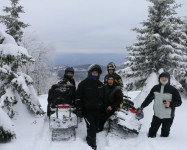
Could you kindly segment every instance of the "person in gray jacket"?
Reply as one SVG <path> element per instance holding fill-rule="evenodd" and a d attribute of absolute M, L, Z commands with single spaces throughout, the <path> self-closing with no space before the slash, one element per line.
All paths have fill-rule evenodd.
<path fill-rule="evenodd" d="M 149 94 L 141 105 L 142 106 L 138 109 L 142 109 L 149 105 L 152 101 L 154 98 L 154 104 L 153 109 L 154 107 L 154 113 L 153 118 L 151 123 L 151 127 L 149 129 L 148 137 L 156 137 L 157 132 L 160 126 L 162 125 L 161 132 L 161 137 L 168 137 L 170 132 L 170 128 L 172 125 L 174 117 L 175 109 L 175 107 L 179 106 L 182 104 L 181 97 L 177 89 L 174 87 L 170 85 L 170 77 L 169 73 L 165 72 L 164 72 L 159 75 L 159 84 L 154 86 L 151 90 Z"/>

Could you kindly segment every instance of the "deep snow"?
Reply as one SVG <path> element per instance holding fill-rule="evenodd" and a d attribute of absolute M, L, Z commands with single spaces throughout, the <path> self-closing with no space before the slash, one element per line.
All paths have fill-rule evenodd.
<path fill-rule="evenodd" d="M 86 130 L 85 123 L 83 122 L 79 124 L 79 128 L 77 130 L 77 136 L 76 141 L 70 140 L 72 141 L 65 141 L 55 142 L 51 141 L 51 133 L 49 130 L 48 121 L 46 116 L 38 117 L 33 116 L 33 115 L 28 113 L 25 106 L 20 103 L 17 107 L 22 114 L 17 113 L 14 121 L 16 125 L 14 127 L 17 134 L 17 138 L 12 141 L 12 142 L 4 144 L 0 144 L 0 150 L 63 150 L 91 150 L 91 148 L 87 145 L 85 140 L 86 134 Z M 157 136 L 157 137 L 153 139 L 149 138 L 146 136 L 149 128 L 153 113 L 152 104 L 144 109 L 145 118 L 141 121 L 143 125 L 139 135 L 136 137 L 131 137 L 124 139 L 122 139 L 113 135 L 106 136 L 105 130 L 97 135 L 97 140 L 98 150 L 115 150 L 113 149 L 122 150 L 181 150 L 186 149 L 186 141 L 187 129 L 186 131 L 187 123 L 187 117 L 183 115 L 187 113 L 187 100 L 183 100 L 182 106 L 176 109 L 176 115 L 171 131 L 170 137 L 164 138 L 159 137 L 160 133 L 160 129 Z M 47 100 L 47 95 L 43 95 L 39 97 L 39 98 L 43 108 L 46 110 Z M 136 91 L 134 92 L 129 92 L 128 95 L 134 98 L 141 92 Z"/>

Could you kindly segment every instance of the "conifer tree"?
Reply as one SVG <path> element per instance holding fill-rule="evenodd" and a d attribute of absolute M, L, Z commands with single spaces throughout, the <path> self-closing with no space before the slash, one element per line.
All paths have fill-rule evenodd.
<path fill-rule="evenodd" d="M 148 19 L 142 22 L 143 28 L 135 28 L 132 30 L 138 33 L 137 38 L 137 42 L 131 46 L 127 47 L 127 49 L 129 52 L 129 56 L 126 57 L 128 61 L 124 64 L 126 68 L 120 72 L 127 78 L 131 78 L 130 82 L 127 85 L 127 90 L 136 89 L 140 88 L 144 86 L 146 80 L 151 73 L 154 72 L 158 73 L 158 72 L 162 67 L 166 71 L 173 75 L 174 69 L 179 67 L 183 67 L 185 61 L 183 57 L 184 53 L 181 47 L 181 37 L 182 33 L 181 29 L 183 25 L 183 22 L 180 17 L 176 17 L 176 9 L 181 6 L 177 4 L 176 5 L 175 0 L 147 0 L 152 3 L 152 6 L 149 6 L 149 12 Z"/>
<path fill-rule="evenodd" d="M 20 101 L 28 106 L 28 108 L 36 114 L 44 114 L 43 110 L 42 110 L 35 91 L 33 87 L 33 80 L 27 75 L 21 72 L 19 72 L 18 68 L 24 65 L 28 62 L 29 62 L 33 61 L 31 56 L 28 53 L 26 49 L 20 46 L 18 46 L 13 38 L 7 34 L 1 31 L 0 32 L 0 42 L 1 40 L 0 47 L 0 106 L 6 111 L 10 118 L 14 117 L 14 105 L 16 105 L 18 101 Z"/>
<path fill-rule="evenodd" d="M 176 79 L 180 82 L 184 89 L 187 91 L 187 20 L 185 20 L 184 23 L 184 25 L 182 29 L 183 34 L 182 35 L 182 39 L 181 41 L 183 53 L 184 53 L 183 58 L 184 61 L 182 65 L 181 66 L 181 67 L 176 68 L 174 74 L 175 72 L 175 75 Z"/>
<path fill-rule="evenodd" d="M 0 15 L 0 22 L 4 24 L 6 27 L 7 28 L 6 33 L 12 36 L 13 36 L 13 37 L 18 44 L 22 39 L 23 33 L 23 29 L 29 26 L 30 25 L 26 24 L 23 22 L 19 20 L 20 16 L 19 17 L 20 13 L 24 13 L 23 6 L 19 5 L 19 1 L 21 0 L 10 0 L 11 4 L 11 6 L 9 7 L 4 7 L 3 11 L 9 14 L 2 16 L 4 15 Z"/>

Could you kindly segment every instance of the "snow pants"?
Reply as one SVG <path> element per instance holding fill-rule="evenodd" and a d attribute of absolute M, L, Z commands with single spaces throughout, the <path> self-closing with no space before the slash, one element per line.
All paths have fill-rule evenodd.
<path fill-rule="evenodd" d="M 88 112 L 84 112 L 84 117 L 87 127 L 87 135 L 86 139 L 89 146 L 94 147 L 96 147 L 96 134 L 99 128 L 99 126 L 101 118 L 101 113 L 98 111 L 90 111 Z"/>
<path fill-rule="evenodd" d="M 115 113 L 115 110 L 114 109 L 110 111 L 108 111 L 105 113 L 103 113 L 103 117 L 101 119 L 100 128 L 102 131 L 106 122 L 110 117 L 111 116 Z"/>
<path fill-rule="evenodd" d="M 149 130 L 148 137 L 156 137 L 157 132 L 159 128 L 161 125 L 162 123 L 161 134 L 160 136 L 163 137 L 168 137 L 170 132 L 170 128 L 173 122 L 173 119 L 175 118 L 171 118 L 161 119 L 155 116 L 154 115 L 151 123 L 151 126 Z"/>

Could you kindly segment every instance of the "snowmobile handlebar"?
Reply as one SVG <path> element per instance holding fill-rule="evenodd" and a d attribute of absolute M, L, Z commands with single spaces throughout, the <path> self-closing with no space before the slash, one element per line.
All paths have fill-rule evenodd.
<path fill-rule="evenodd" d="M 131 97 L 124 95 L 123 96 L 124 98 L 131 99 Z"/>

